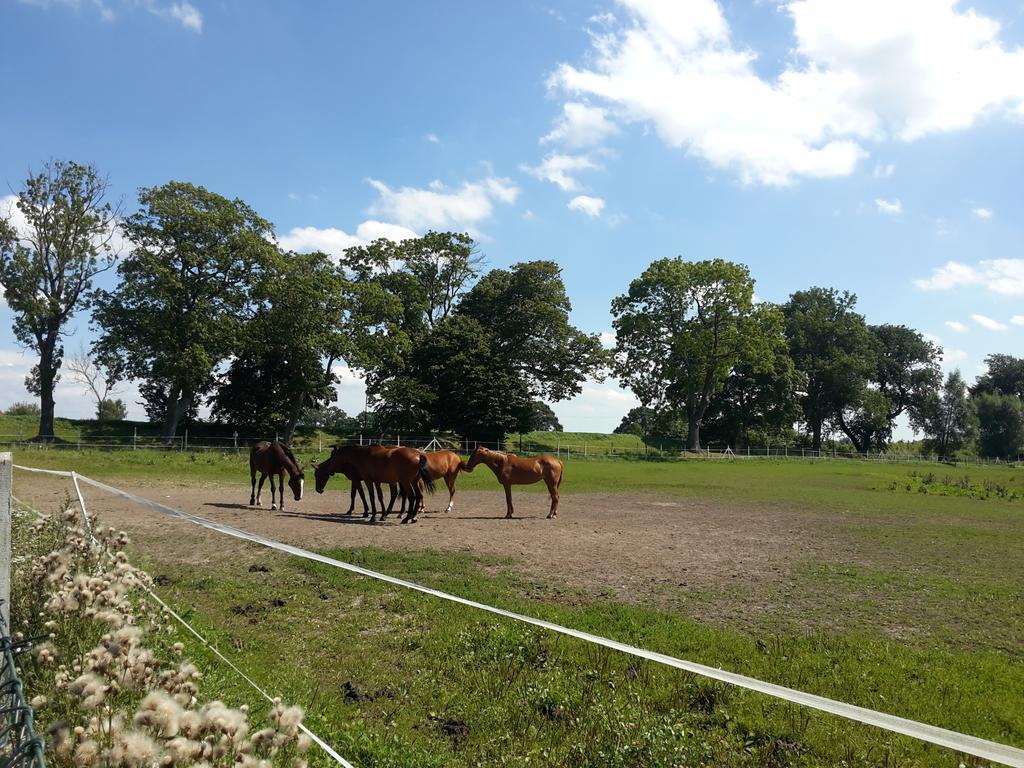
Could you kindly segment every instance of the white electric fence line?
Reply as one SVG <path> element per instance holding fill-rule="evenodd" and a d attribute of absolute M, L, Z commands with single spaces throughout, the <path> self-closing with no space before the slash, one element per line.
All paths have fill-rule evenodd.
<path fill-rule="evenodd" d="M 181 616 L 144 583 L 139 584 L 148 595 L 208 649 L 269 702 L 276 705 L 277 701 L 234 663 L 224 655 Z M 327 743 L 300 721 L 297 727 L 344 768 L 356 768 L 339 754 Z M 92 531 L 85 502 L 78 484 L 78 476 L 73 472 L 70 473 L 79 501 L 88 534 L 94 542 L 99 543 Z M 27 505 L 15 499 L 22 507 Z"/>
<path fill-rule="evenodd" d="M 611 649 L 804 706 L 977 757 L 1017 768 L 1024 768 L 1024 750 L 1011 746 L 774 684 L 743 675 L 662 654 L 464 598 L 380 573 L 175 509 L 83 476 L 77 476 L 81 480 L 109 493 L 120 496 L 165 515 L 188 521 L 205 528 L 299 557 L 318 562 L 446 600 L 475 608 Z M 14 465 L 19 469 L 67 477 L 72 473 Z"/>

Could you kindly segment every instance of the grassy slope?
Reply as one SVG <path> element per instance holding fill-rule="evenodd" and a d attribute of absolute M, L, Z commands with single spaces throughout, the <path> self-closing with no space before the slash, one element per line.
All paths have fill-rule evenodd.
<path fill-rule="evenodd" d="M 528 584 L 515 575 L 514 565 L 455 555 L 346 552 L 343 557 L 461 594 L 733 670 L 1024 746 L 1024 599 L 1024 502 L 923 494 L 910 476 L 922 467 L 844 462 L 691 461 L 670 463 L 570 461 L 563 491 L 649 491 L 750 504 L 752 515 L 765 504 L 827 512 L 853 556 L 805 561 L 787 584 L 767 588 L 773 611 L 755 621 L 741 614 L 750 589 L 741 587 L 710 597 L 735 603 L 737 619 L 713 627 L 692 622 L 684 613 L 620 605 L 595 596 L 562 594 L 557 584 Z M 579 645 L 300 561 L 259 554 L 273 569 L 272 575 L 248 573 L 245 561 L 214 574 L 195 574 L 146 552 L 152 572 L 170 574 L 175 604 L 195 607 L 195 617 L 241 657 L 258 679 L 277 682 L 280 692 L 311 707 L 319 724 L 365 765 L 521 764 L 529 753 L 535 762 L 566 765 L 669 764 L 684 750 L 690 762 L 711 764 L 886 763 L 886 749 L 917 764 L 957 764 L 951 755 L 802 711 L 642 664 L 638 671 L 624 657 L 587 650 Z M 16 453 L 16 462 L 66 468 L 113 480 L 245 483 L 244 456 L 30 450 Z M 1024 486 L 1024 470 L 1010 468 L 950 469 L 934 472 L 1019 490 Z M 389 687 L 396 697 L 345 703 L 338 687 L 347 680 L 370 693 Z M 460 479 L 460 487 L 495 488 L 493 478 L 483 470 Z"/>

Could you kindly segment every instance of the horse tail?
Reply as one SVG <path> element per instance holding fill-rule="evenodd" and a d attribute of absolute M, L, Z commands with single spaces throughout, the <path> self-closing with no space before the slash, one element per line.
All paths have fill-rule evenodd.
<path fill-rule="evenodd" d="M 432 494 L 435 492 L 435 484 L 427 466 L 427 458 L 425 454 L 421 453 L 419 456 L 419 464 L 418 471 L 419 477 L 423 480 L 426 490 Z"/>

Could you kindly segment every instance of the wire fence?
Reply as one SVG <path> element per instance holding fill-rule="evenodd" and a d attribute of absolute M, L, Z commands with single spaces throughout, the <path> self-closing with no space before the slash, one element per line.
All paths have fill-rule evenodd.
<path fill-rule="evenodd" d="M 338 436 L 318 432 L 312 436 L 296 435 L 293 446 L 298 451 L 323 453 L 338 445 L 394 445 L 426 450 L 450 449 L 468 454 L 478 446 L 528 455 L 547 453 L 564 460 L 580 459 L 685 460 L 789 459 L 852 460 L 887 463 L 924 463 L 933 464 L 1022 466 L 1024 454 L 1001 457 L 949 456 L 901 451 L 857 452 L 847 445 L 839 444 L 819 451 L 793 445 L 746 447 L 712 446 L 696 450 L 685 449 L 681 441 L 652 439 L 630 442 L 627 436 L 595 436 L 593 440 L 576 437 L 562 441 L 557 433 L 542 441 L 522 436 L 512 436 L 503 440 L 476 440 L 449 435 L 381 434 L 354 434 Z M 215 451 L 242 453 L 261 440 L 281 439 L 279 434 L 246 435 L 235 432 L 229 435 L 191 434 L 187 431 L 171 438 L 135 431 L 130 434 L 111 434 L 43 442 L 22 435 L 0 434 L 0 445 L 40 451 L 93 449 L 104 450 Z"/>
<path fill-rule="evenodd" d="M 43 739 L 35 733 L 32 707 L 25 701 L 23 688 L 18 672 L 18 656 L 30 648 L 31 640 L 13 640 L 9 635 L 6 623 L 0 614 L 0 766 L 7 768 L 45 768 Z"/>

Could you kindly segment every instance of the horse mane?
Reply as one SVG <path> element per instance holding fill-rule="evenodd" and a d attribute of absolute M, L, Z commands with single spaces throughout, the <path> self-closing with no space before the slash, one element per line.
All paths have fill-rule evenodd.
<path fill-rule="evenodd" d="M 301 466 L 289 447 L 284 443 L 278 442 L 284 454 L 295 466 L 296 470 L 300 473 L 302 472 Z"/>

